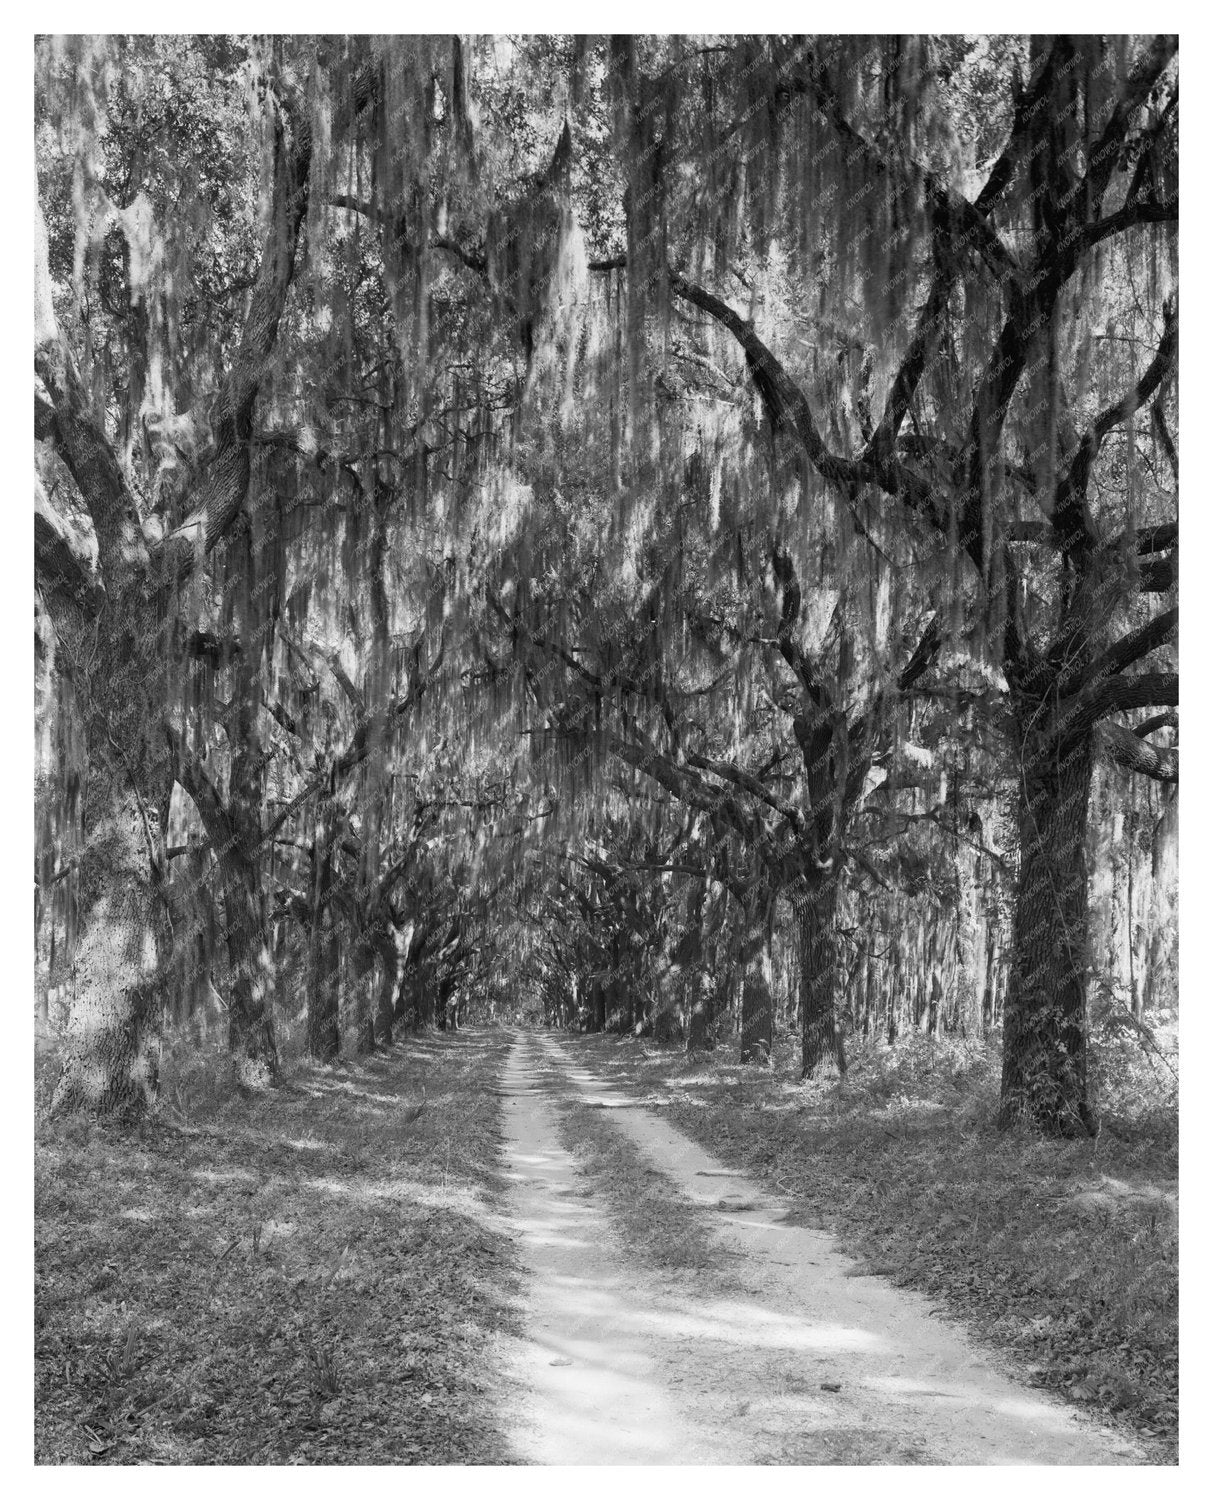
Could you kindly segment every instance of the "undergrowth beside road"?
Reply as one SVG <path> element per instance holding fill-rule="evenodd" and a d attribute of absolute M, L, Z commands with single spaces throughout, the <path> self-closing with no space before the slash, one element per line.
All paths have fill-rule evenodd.
<path fill-rule="evenodd" d="M 38 1121 L 36 1130 L 35 1461 L 41 1463 L 183 1464 L 504 1462 L 498 1341 L 515 1330 L 518 1272 L 497 1212 L 498 1074 L 509 1036 L 488 1031 L 408 1038 L 385 1054 L 329 1067 L 297 1065 L 283 1090 L 250 1099 L 222 1087 L 182 1091 L 140 1130 L 82 1120 Z"/>
<path fill-rule="evenodd" d="M 1105 1127 L 1097 1141 L 1055 1142 L 1022 1131 L 1000 1135 L 995 1128 L 999 1067 L 996 1051 L 983 1045 L 915 1038 L 898 1046 L 855 1048 L 847 1078 L 799 1084 L 796 1048 L 784 1040 L 770 1069 L 742 1068 L 725 1052 L 694 1059 L 678 1048 L 610 1037 L 565 1037 L 578 1059 L 642 1097 L 663 1102 L 665 1116 L 732 1163 L 746 1166 L 795 1203 L 807 1222 L 830 1229 L 872 1271 L 937 1298 L 978 1335 L 1011 1351 L 1031 1381 L 1128 1421 L 1162 1462 L 1175 1462 L 1177 1426 L 1177 1123 L 1172 1076 L 1129 1038 L 1106 1041 L 1096 1055 Z"/>

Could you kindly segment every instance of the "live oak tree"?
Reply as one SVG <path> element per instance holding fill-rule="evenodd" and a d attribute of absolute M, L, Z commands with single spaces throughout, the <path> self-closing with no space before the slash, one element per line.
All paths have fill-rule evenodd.
<path fill-rule="evenodd" d="M 155 1040 L 166 987 L 180 981 L 185 856 L 166 837 L 184 790 L 206 840 L 197 879 L 223 931 L 210 949 L 243 1079 L 274 1078 L 273 990 L 285 951 L 303 963 L 314 1053 L 386 1039 L 400 1019 L 437 1020 L 515 931 L 557 1014 L 653 1021 L 644 990 L 713 963 L 740 966 L 744 1050 L 769 1049 L 773 997 L 763 989 L 784 929 L 798 932 L 803 1067 L 842 1053 L 835 1018 L 859 972 L 855 912 L 893 916 L 922 884 L 915 862 L 964 858 L 972 872 L 941 901 L 956 929 L 996 856 L 1014 909 L 1004 1034 L 1003 1114 L 1062 1134 L 1095 1127 L 1086 1062 L 1090 824 L 1094 767 L 1175 781 L 1177 577 L 1177 42 L 1169 37 L 725 38 L 125 39 L 40 42 L 35 425 L 39 676 L 51 774 L 40 784 L 39 932 L 69 936 L 76 999 L 59 1104 L 136 1111 L 154 1088 Z M 967 746 L 998 731 L 937 806 L 905 745 Z M 1013 837 L 976 836 L 996 786 L 1015 800 Z M 565 875 L 512 884 L 514 867 L 560 846 Z M 960 950 L 936 946 L 913 960 L 938 975 L 955 970 Z M 927 1026 L 951 1011 L 942 984 L 928 987 Z M 981 919 L 987 980 L 998 921 Z"/>
<path fill-rule="evenodd" d="M 71 1029 L 73 1041 L 55 1100 L 60 1108 L 84 1103 L 125 1113 L 139 1110 L 155 1083 L 154 1049 L 160 977 L 169 943 L 161 897 L 168 867 L 164 840 L 176 755 L 165 747 L 174 695 L 168 682 L 180 591 L 229 537 L 246 501 L 250 468 L 248 438 L 257 397 L 272 354 L 293 272 L 311 159 L 310 123 L 298 121 L 288 145 L 285 108 L 270 122 L 272 177 L 268 228 L 253 269 L 248 306 L 207 415 L 212 438 L 190 480 L 188 514 L 157 530 L 136 494 L 130 455 L 120 455 L 107 419 L 104 364 L 92 347 L 90 310 L 84 299 L 84 263 L 101 259 L 108 224 L 116 220 L 127 241 L 128 303 L 144 337 L 132 336 L 128 389 L 137 401 L 129 421 L 175 418 L 177 393 L 165 369 L 170 323 L 165 304 L 166 264 L 155 243 L 153 196 L 142 190 L 131 204 L 115 202 L 95 135 L 105 61 L 85 43 L 70 43 L 61 59 L 45 47 L 47 99 L 65 110 L 65 150 L 75 156 L 72 174 L 81 205 L 75 259 L 76 303 L 61 322 L 52 292 L 44 218 L 39 204 L 34 431 L 69 471 L 93 527 L 99 588 L 84 611 L 62 613 L 69 654 L 90 636 L 105 674 L 90 673 L 83 716 L 89 790 L 80 871 L 82 921 Z M 275 1055 L 264 1003 L 249 967 L 257 962 L 259 925 L 240 875 L 246 849 L 235 831 L 219 843 L 237 983 L 230 1008 L 233 1043 L 252 1071 L 274 1071 Z M 87 553 L 61 545 L 37 550 L 40 580 L 53 601 L 87 572 Z M 159 192 L 173 189 L 156 164 L 131 164 L 128 174 Z M 141 400 L 144 369 L 154 372 L 145 414 Z"/>
<path fill-rule="evenodd" d="M 174 779 L 193 795 L 217 864 L 231 981 L 227 998 L 233 1049 L 246 1082 L 273 1079 L 277 1063 L 269 1012 L 269 940 L 264 851 L 281 822 L 263 815 L 267 771 L 274 756 L 272 668 L 284 649 L 277 626 L 288 604 L 288 542 L 256 481 L 260 421 L 271 403 L 284 412 L 295 444 L 323 418 L 300 407 L 298 348 L 311 328 L 332 329 L 333 277 L 324 275 L 326 254 L 358 251 L 329 228 L 338 171 L 357 180 L 361 161 L 415 109 L 425 115 L 428 79 L 362 45 L 281 41 L 262 49 L 227 42 L 151 39 L 39 44 L 47 215 L 39 205 L 34 436 L 70 477 L 96 547 L 41 495 L 36 560 L 40 593 L 55 624 L 59 666 L 71 669 L 83 725 L 84 841 L 72 882 L 79 915 L 69 1053 L 55 1104 L 137 1112 L 154 1089 L 156 1032 L 169 953 L 166 828 Z M 317 318 L 291 299 L 305 245 L 314 284 L 327 285 L 330 307 Z M 361 715 L 347 759 L 358 761 L 372 729 L 397 706 L 390 701 Z M 206 766 L 213 731 L 224 740 L 222 787 Z M 343 510 L 329 494 L 320 508 L 331 537 Z M 335 343 L 356 347 L 357 308 Z M 247 111 L 256 130 L 250 151 L 240 116 Z M 412 179 L 396 177 L 389 190 L 406 195 Z M 231 696 L 215 701 L 216 676 Z"/>
<path fill-rule="evenodd" d="M 676 299 L 705 311 L 739 346 L 774 431 L 844 503 L 875 492 L 936 532 L 956 563 L 956 595 L 979 589 L 991 659 L 1005 675 L 1013 750 L 1019 765 L 1021 858 L 1004 1054 L 1004 1120 L 1026 1113 L 1054 1132 L 1093 1128 L 1086 1067 L 1086 821 L 1097 725 L 1111 714 L 1176 702 L 1175 673 L 1126 671 L 1173 637 L 1177 615 L 1171 607 L 1117 636 L 1117 622 L 1135 591 L 1169 591 L 1175 584 L 1174 476 L 1162 471 L 1155 501 L 1102 489 L 1105 439 L 1134 417 L 1151 407 L 1159 452 L 1174 458 L 1166 401 L 1177 341 L 1172 228 L 1177 218 L 1175 40 L 1035 39 L 995 100 L 1002 136 L 967 193 L 957 187 L 939 97 L 948 72 L 926 47 L 874 61 L 841 45 L 777 40 L 738 44 L 745 69 L 702 63 L 713 84 L 707 107 L 683 110 L 677 51 L 621 38 L 615 49 L 621 135 L 631 146 L 627 265 L 633 322 Z M 806 249 L 801 276 L 810 287 L 822 230 L 834 257 L 821 296 L 855 296 L 869 317 L 854 406 L 870 410 L 862 444 L 848 452 L 829 442 L 820 403 L 748 318 L 677 262 L 697 259 L 720 280 L 734 275 L 728 259 L 752 243 Z M 1090 380 L 1091 286 L 1120 256 L 1146 284 L 1141 312 L 1154 326 L 1153 349 L 1109 401 Z M 710 189 L 679 203 L 679 187 L 742 173 L 750 221 Z M 1157 759 L 1147 740 L 1110 727 L 1107 740 L 1145 765 Z M 886 370 L 879 410 L 863 365 L 880 358 Z M 1017 544 L 1048 546 L 1047 561 L 1025 564 Z"/>
<path fill-rule="evenodd" d="M 526 542 L 532 577 L 518 580 L 508 607 L 490 588 L 490 604 L 520 653 L 537 720 L 528 731 L 574 765 L 619 765 L 659 788 L 711 832 L 704 849 L 677 859 L 676 872 L 719 881 L 732 897 L 747 930 L 737 955 L 745 973 L 741 1022 L 743 1059 L 770 1057 L 773 1009 L 764 976 L 775 904 L 786 892 L 800 930 L 804 1071 L 811 1074 L 825 1055 L 843 1056 L 833 1017 L 839 977 L 834 927 L 850 817 L 863 800 L 893 700 L 913 687 L 930 665 L 941 639 L 937 622 L 928 616 L 918 640 L 904 646 L 899 670 L 868 658 L 853 636 L 846 604 L 824 589 L 815 600 L 821 642 L 806 646 L 800 624 L 802 595 L 795 566 L 786 548 L 751 526 L 743 509 L 710 520 L 711 505 L 692 477 L 677 504 L 675 533 L 614 553 L 607 538 L 595 533 L 586 552 L 583 506 L 602 515 L 592 496 L 564 515 L 558 506 L 546 512 L 541 540 Z M 544 596 L 537 579 L 560 579 L 551 597 Z"/>

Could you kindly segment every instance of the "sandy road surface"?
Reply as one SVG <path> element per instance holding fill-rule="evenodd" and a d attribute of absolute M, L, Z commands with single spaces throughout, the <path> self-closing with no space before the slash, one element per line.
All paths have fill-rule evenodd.
<path fill-rule="evenodd" d="M 827 1234 L 783 1223 L 788 1208 L 659 1118 L 577 1066 L 553 1037 L 520 1034 L 503 1077 L 506 1168 L 511 1180 L 511 1214 L 529 1276 L 528 1337 L 519 1350 L 516 1373 L 526 1394 L 517 1418 L 516 1451 L 521 1461 L 542 1464 L 1133 1464 L 1143 1457 L 1126 1439 L 1008 1377 L 924 1299 L 876 1277 L 860 1275 Z M 622 1249 L 607 1207 L 561 1145 L 556 1114 L 547 1095 L 555 1079 L 577 1088 L 585 1103 L 601 1107 L 686 1199 L 709 1208 L 742 1290 L 722 1296 L 710 1273 L 691 1270 L 661 1279 L 639 1270 Z"/>

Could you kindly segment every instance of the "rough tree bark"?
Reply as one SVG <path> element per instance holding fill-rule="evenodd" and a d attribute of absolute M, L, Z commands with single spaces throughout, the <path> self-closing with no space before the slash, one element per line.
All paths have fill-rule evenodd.
<path fill-rule="evenodd" d="M 217 862 L 224 909 L 224 936 L 229 962 L 228 1008 L 229 1043 L 241 1084 L 254 1088 L 277 1084 L 279 1071 L 271 1017 L 274 970 L 270 926 L 262 884 L 258 752 L 250 741 L 252 712 L 248 704 L 238 704 L 229 734 L 234 748 L 228 797 L 225 802 L 199 757 L 186 749 L 180 735 L 169 729 L 168 736 L 176 778 L 195 803 Z"/>
<path fill-rule="evenodd" d="M 379 1001 L 379 987 L 375 984 L 376 950 L 371 940 L 362 932 L 352 942 L 349 960 L 349 974 L 353 995 L 353 1018 L 354 1050 L 356 1055 L 364 1056 L 374 1052 L 376 1045 L 376 1019 Z"/>
<path fill-rule="evenodd" d="M 169 943 L 165 908 L 148 851 L 149 820 L 140 794 L 111 775 L 100 760 L 93 761 L 85 807 L 87 835 L 79 869 L 81 908 L 88 916 L 76 951 L 74 987 L 62 1069 L 52 1100 L 52 1113 L 86 1110 L 127 1118 L 138 1117 L 156 1095 L 165 956 Z"/>
<path fill-rule="evenodd" d="M 605 1002 L 605 992 L 601 979 L 595 975 L 588 980 L 588 988 L 585 1029 L 593 1034 L 604 1030 L 606 1017 Z"/>
<path fill-rule="evenodd" d="M 742 989 L 740 1062 L 766 1064 L 770 1062 L 774 1035 L 774 1013 L 772 996 L 762 968 L 761 958 L 746 964 Z"/>
<path fill-rule="evenodd" d="M 712 1044 L 712 975 L 705 971 L 708 945 L 705 939 L 705 912 L 712 913 L 718 903 L 708 901 L 708 883 L 705 879 L 701 884 L 688 913 L 688 927 L 674 956 L 685 972 L 686 1016 L 686 1051 L 693 1052 L 708 1050 Z"/>
<path fill-rule="evenodd" d="M 842 1038 L 837 1025 L 835 1009 L 839 971 L 836 925 L 838 882 L 831 872 L 810 880 L 799 913 L 801 928 L 801 979 L 802 1077 L 810 1078 L 826 1057 L 834 1057 L 840 1074 L 845 1074 L 846 1064 Z"/>
<path fill-rule="evenodd" d="M 1014 923 L 1012 968 L 1005 1012 L 1000 1124 L 1004 1126 L 1029 1118 L 1051 1135 L 1070 1136 L 1095 1132 L 1087 1059 L 1088 899 L 1086 849 L 1087 820 L 1094 755 L 1092 734 L 1086 730 L 1057 746 L 1053 755 L 1024 758 L 1019 802 L 1020 868 Z"/>
<path fill-rule="evenodd" d="M 377 1043 L 384 1048 L 392 1046 L 395 997 L 399 973 L 399 960 L 395 941 L 391 932 L 387 932 L 376 938 L 375 949 L 379 964 L 379 979 L 376 1010 L 374 1020 L 374 1035 Z"/>
<path fill-rule="evenodd" d="M 691 975 L 689 981 L 689 1011 L 687 1031 L 687 1052 L 706 1051 L 712 1049 L 714 1024 L 713 1009 L 713 976 L 698 968 Z"/>
<path fill-rule="evenodd" d="M 740 1062 L 767 1064 L 771 1061 L 774 1039 L 774 1003 L 765 972 L 769 949 L 769 915 L 757 884 L 747 899 L 745 910 L 745 925 L 739 942 L 739 959 L 742 970 L 741 1029 Z"/>
<path fill-rule="evenodd" d="M 264 894 L 258 866 L 240 851 L 231 850 L 220 857 L 220 876 L 224 899 L 225 931 L 230 970 L 229 1013 L 229 1044 L 239 1079 L 247 1087 L 263 1087 L 278 1082 L 278 1061 L 271 1020 L 271 1000 L 274 972 Z"/>
<path fill-rule="evenodd" d="M 308 965 L 307 1026 L 308 1049 L 312 1057 L 321 1062 L 335 1062 L 340 1050 L 340 944 L 338 930 L 329 913 L 321 913 L 313 926 L 310 936 Z"/>
<path fill-rule="evenodd" d="M 81 922 L 62 1073 L 51 1102 L 54 1112 L 89 1109 L 128 1116 L 138 1115 L 154 1095 L 163 981 L 172 946 L 164 884 L 167 862 L 163 836 L 172 787 L 165 754 L 155 752 L 149 737 L 163 683 L 159 620 L 145 590 L 149 559 L 136 505 L 57 325 L 51 296 L 45 222 L 36 200 L 35 333 L 35 438 L 51 443 L 71 475 L 91 517 L 97 545 L 96 573 L 103 589 L 92 589 L 84 608 L 61 608 L 69 570 L 89 577 L 89 565 L 61 548 L 36 550 L 36 571 L 56 612 L 56 631 L 79 642 L 91 635 L 91 653 L 106 669 L 79 684 L 86 763 L 82 850 L 77 901 Z"/>
<path fill-rule="evenodd" d="M 340 945 L 339 934 L 330 900 L 332 879 L 332 829 L 318 830 L 313 856 L 311 916 L 309 936 L 307 993 L 307 1035 L 309 1053 L 319 1062 L 332 1062 L 337 1058 L 340 1048 Z"/>

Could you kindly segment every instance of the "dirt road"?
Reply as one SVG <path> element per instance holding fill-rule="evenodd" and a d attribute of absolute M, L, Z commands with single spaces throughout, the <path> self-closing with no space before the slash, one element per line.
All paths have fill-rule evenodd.
<path fill-rule="evenodd" d="M 1126 1439 L 1000 1373 L 993 1356 L 979 1351 L 921 1297 L 859 1273 L 827 1234 L 783 1223 L 789 1209 L 660 1119 L 574 1065 L 554 1038 L 523 1033 L 514 1047 L 503 1079 L 506 1168 L 511 1182 L 511 1215 L 529 1277 L 528 1336 L 517 1357 L 516 1374 L 526 1394 L 517 1417 L 515 1444 L 520 1461 L 539 1464 L 1133 1464 L 1143 1457 Z M 645 1273 L 623 1252 L 608 1207 L 562 1145 L 551 1091 L 562 1083 L 599 1108 L 669 1180 L 671 1196 L 707 1207 L 741 1290 L 723 1295 L 711 1274 L 692 1270 L 661 1278 Z"/>

